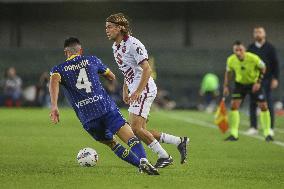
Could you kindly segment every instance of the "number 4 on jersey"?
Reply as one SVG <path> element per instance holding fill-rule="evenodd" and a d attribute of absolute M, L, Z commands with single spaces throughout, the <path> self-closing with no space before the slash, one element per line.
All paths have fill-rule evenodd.
<path fill-rule="evenodd" d="M 79 89 L 85 89 L 87 93 L 90 93 L 91 91 L 91 86 L 92 86 L 91 82 L 89 82 L 87 75 L 86 70 L 87 69 L 84 68 L 80 69 L 80 70 L 77 80 L 76 87 Z"/>

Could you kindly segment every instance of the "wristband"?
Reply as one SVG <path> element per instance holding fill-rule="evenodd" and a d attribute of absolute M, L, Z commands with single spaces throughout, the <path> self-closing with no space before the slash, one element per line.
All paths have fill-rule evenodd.
<path fill-rule="evenodd" d="M 257 81 L 259 83 L 261 83 L 264 76 L 264 74 L 262 73 L 260 73 Z"/>

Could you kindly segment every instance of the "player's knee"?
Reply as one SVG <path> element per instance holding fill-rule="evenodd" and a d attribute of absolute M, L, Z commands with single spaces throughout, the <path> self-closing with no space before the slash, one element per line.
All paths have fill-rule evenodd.
<path fill-rule="evenodd" d="M 109 141 L 99 141 L 102 143 L 106 145 L 112 149 L 116 146 L 117 142 L 116 140 L 113 140 Z"/>
<path fill-rule="evenodd" d="M 139 136 L 139 135 L 141 132 L 142 128 L 140 127 L 132 127 L 132 129 L 134 133 L 134 134 Z"/>
<path fill-rule="evenodd" d="M 138 131 L 139 133 L 142 128 L 141 124 L 138 123 L 140 122 L 133 122 L 131 125 L 131 126 L 132 129 L 135 135 L 136 133 L 137 135 Z"/>
<path fill-rule="evenodd" d="M 143 128 L 139 126 L 135 127 L 132 127 L 132 129 L 135 135 L 139 137 L 139 136 L 143 135 Z"/>

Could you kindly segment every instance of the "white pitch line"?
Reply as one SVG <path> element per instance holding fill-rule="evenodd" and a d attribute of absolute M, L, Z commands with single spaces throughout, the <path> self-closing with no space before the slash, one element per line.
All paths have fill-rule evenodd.
<path fill-rule="evenodd" d="M 182 121 L 195 125 L 193 124 L 198 125 L 204 127 L 215 129 L 218 129 L 216 125 L 210 123 L 205 121 L 193 119 L 194 118 L 186 117 L 186 118 L 174 115 L 167 115 L 167 117 L 181 121 Z M 264 138 L 260 136 L 256 135 L 249 135 L 242 131 L 239 131 L 240 134 L 243 135 L 254 138 L 260 140 L 264 141 Z M 284 143 L 279 141 L 273 141 L 272 143 L 279 146 L 284 147 Z"/>
<path fill-rule="evenodd" d="M 284 131 L 283 129 L 275 128 L 275 131 L 279 133 L 282 133 L 283 135 Z"/>
<path fill-rule="evenodd" d="M 283 134 L 284 133 L 284 129 L 279 128 L 275 128 L 274 130 L 279 133 Z M 250 125 L 249 121 L 241 121 L 242 126 L 243 125 L 245 125 L 249 126 Z"/>

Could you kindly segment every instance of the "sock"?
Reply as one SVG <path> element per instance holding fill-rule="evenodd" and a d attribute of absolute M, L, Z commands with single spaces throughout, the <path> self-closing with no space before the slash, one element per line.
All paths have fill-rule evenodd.
<path fill-rule="evenodd" d="M 261 111 L 260 116 L 260 120 L 263 131 L 263 133 L 265 137 L 269 135 L 271 126 L 271 122 L 270 113 L 267 109 L 266 111 Z"/>
<path fill-rule="evenodd" d="M 229 115 L 230 129 L 231 135 L 232 135 L 236 138 L 238 138 L 238 130 L 240 122 L 240 118 L 239 111 L 237 110 L 232 110 Z"/>
<path fill-rule="evenodd" d="M 158 142 L 162 143 L 173 144 L 177 146 L 181 143 L 181 138 L 179 137 L 164 133 L 162 133 L 160 139 L 160 141 Z"/>
<path fill-rule="evenodd" d="M 148 146 L 153 152 L 157 153 L 159 158 L 168 158 L 169 156 L 167 152 L 165 151 L 157 140 L 155 140 L 150 144 Z"/>
<path fill-rule="evenodd" d="M 125 161 L 137 167 L 139 167 L 140 161 L 140 159 L 132 152 L 125 148 L 120 144 L 118 144 L 112 149 L 115 154 L 120 158 Z"/>
<path fill-rule="evenodd" d="M 128 145 L 133 153 L 140 159 L 142 158 L 146 158 L 146 154 L 143 146 L 140 140 L 136 137 L 133 137 L 129 139 L 127 145 L 128 143 Z"/>

